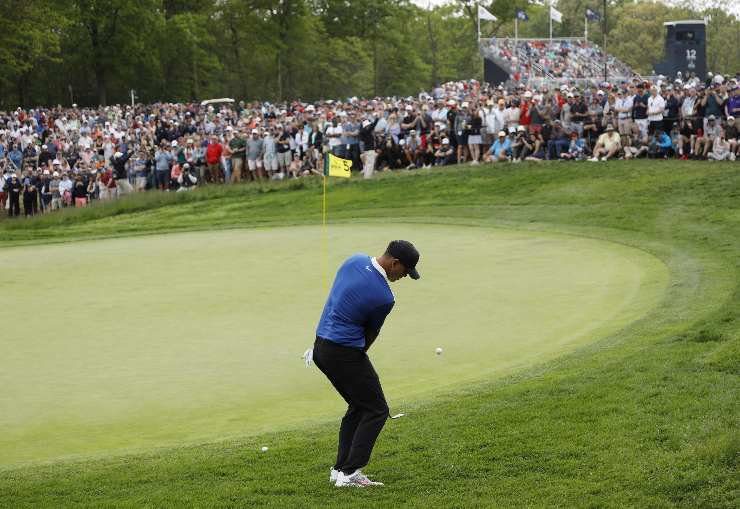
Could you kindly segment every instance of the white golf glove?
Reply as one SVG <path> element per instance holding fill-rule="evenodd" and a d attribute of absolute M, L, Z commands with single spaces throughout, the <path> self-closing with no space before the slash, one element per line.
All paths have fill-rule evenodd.
<path fill-rule="evenodd" d="M 313 361 L 313 348 L 308 348 L 304 353 L 302 357 L 304 359 L 306 367 L 310 367 Z"/>

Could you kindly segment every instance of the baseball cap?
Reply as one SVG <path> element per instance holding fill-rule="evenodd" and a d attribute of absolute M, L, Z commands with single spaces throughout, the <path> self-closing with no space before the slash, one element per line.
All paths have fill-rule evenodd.
<path fill-rule="evenodd" d="M 420 256 L 418 251 L 411 242 L 404 240 L 395 240 L 390 242 L 386 250 L 386 253 L 400 261 L 406 269 L 408 274 L 412 279 L 416 280 L 420 278 L 420 276 L 416 268 Z"/>

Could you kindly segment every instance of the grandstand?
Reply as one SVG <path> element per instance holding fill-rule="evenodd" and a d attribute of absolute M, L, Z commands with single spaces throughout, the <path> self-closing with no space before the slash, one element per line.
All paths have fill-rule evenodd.
<path fill-rule="evenodd" d="M 480 40 L 480 53 L 488 62 L 486 66 L 486 81 L 495 83 L 507 81 L 529 83 L 578 83 L 587 84 L 604 80 L 604 54 L 598 46 L 583 38 L 531 39 L 492 38 Z M 614 57 L 607 54 L 607 81 L 627 80 L 636 74 L 628 66 Z"/>

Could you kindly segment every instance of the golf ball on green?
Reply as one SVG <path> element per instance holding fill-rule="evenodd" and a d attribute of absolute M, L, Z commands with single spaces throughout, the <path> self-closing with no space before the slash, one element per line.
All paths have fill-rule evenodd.
<path fill-rule="evenodd" d="M 441 355 L 443 351 L 444 350 L 440 347 L 438 347 L 435 349 L 435 353 L 438 355 Z"/>
<path fill-rule="evenodd" d="M 268 451 L 268 447 L 266 446 L 262 446 L 261 449 L 262 452 L 264 452 Z"/>

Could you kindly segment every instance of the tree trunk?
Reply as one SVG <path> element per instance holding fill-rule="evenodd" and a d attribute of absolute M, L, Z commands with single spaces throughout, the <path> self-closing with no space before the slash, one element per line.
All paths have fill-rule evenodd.
<path fill-rule="evenodd" d="M 18 78 L 17 84 L 18 90 L 17 89 L 18 94 L 19 104 L 22 108 L 26 106 L 26 88 L 25 84 L 26 82 L 25 77 L 22 73 Z"/>
<path fill-rule="evenodd" d="M 431 14 L 427 15 L 427 25 L 430 45 L 431 55 L 431 63 L 432 67 L 431 71 L 432 83 L 432 87 L 435 87 L 439 79 L 438 75 L 437 52 L 437 42 L 434 33 L 432 25 Z"/>
<path fill-rule="evenodd" d="M 107 105 L 107 94 L 106 71 L 103 62 L 102 49 L 100 43 L 99 32 L 97 23 L 92 23 L 89 27 L 91 38 L 91 42 L 93 53 L 93 63 L 96 85 L 96 89 L 98 100 L 98 104 L 103 106 Z"/>
<path fill-rule="evenodd" d="M 373 37 L 373 94 L 376 98 L 378 95 L 378 61 L 377 63 L 378 58 L 377 39 L 377 29 Z"/>
<path fill-rule="evenodd" d="M 98 99 L 98 103 L 103 106 L 107 105 L 107 91 L 106 76 L 105 69 L 96 60 L 95 65 L 95 70 L 96 90 Z"/>
<path fill-rule="evenodd" d="M 231 34 L 232 52 L 233 50 L 235 61 L 235 65 L 238 70 L 237 75 L 240 82 L 237 88 L 237 95 L 239 95 L 246 100 L 247 94 L 247 79 L 245 70 L 242 61 L 239 42 L 238 33 L 234 24 L 230 21 L 229 26 Z"/>

